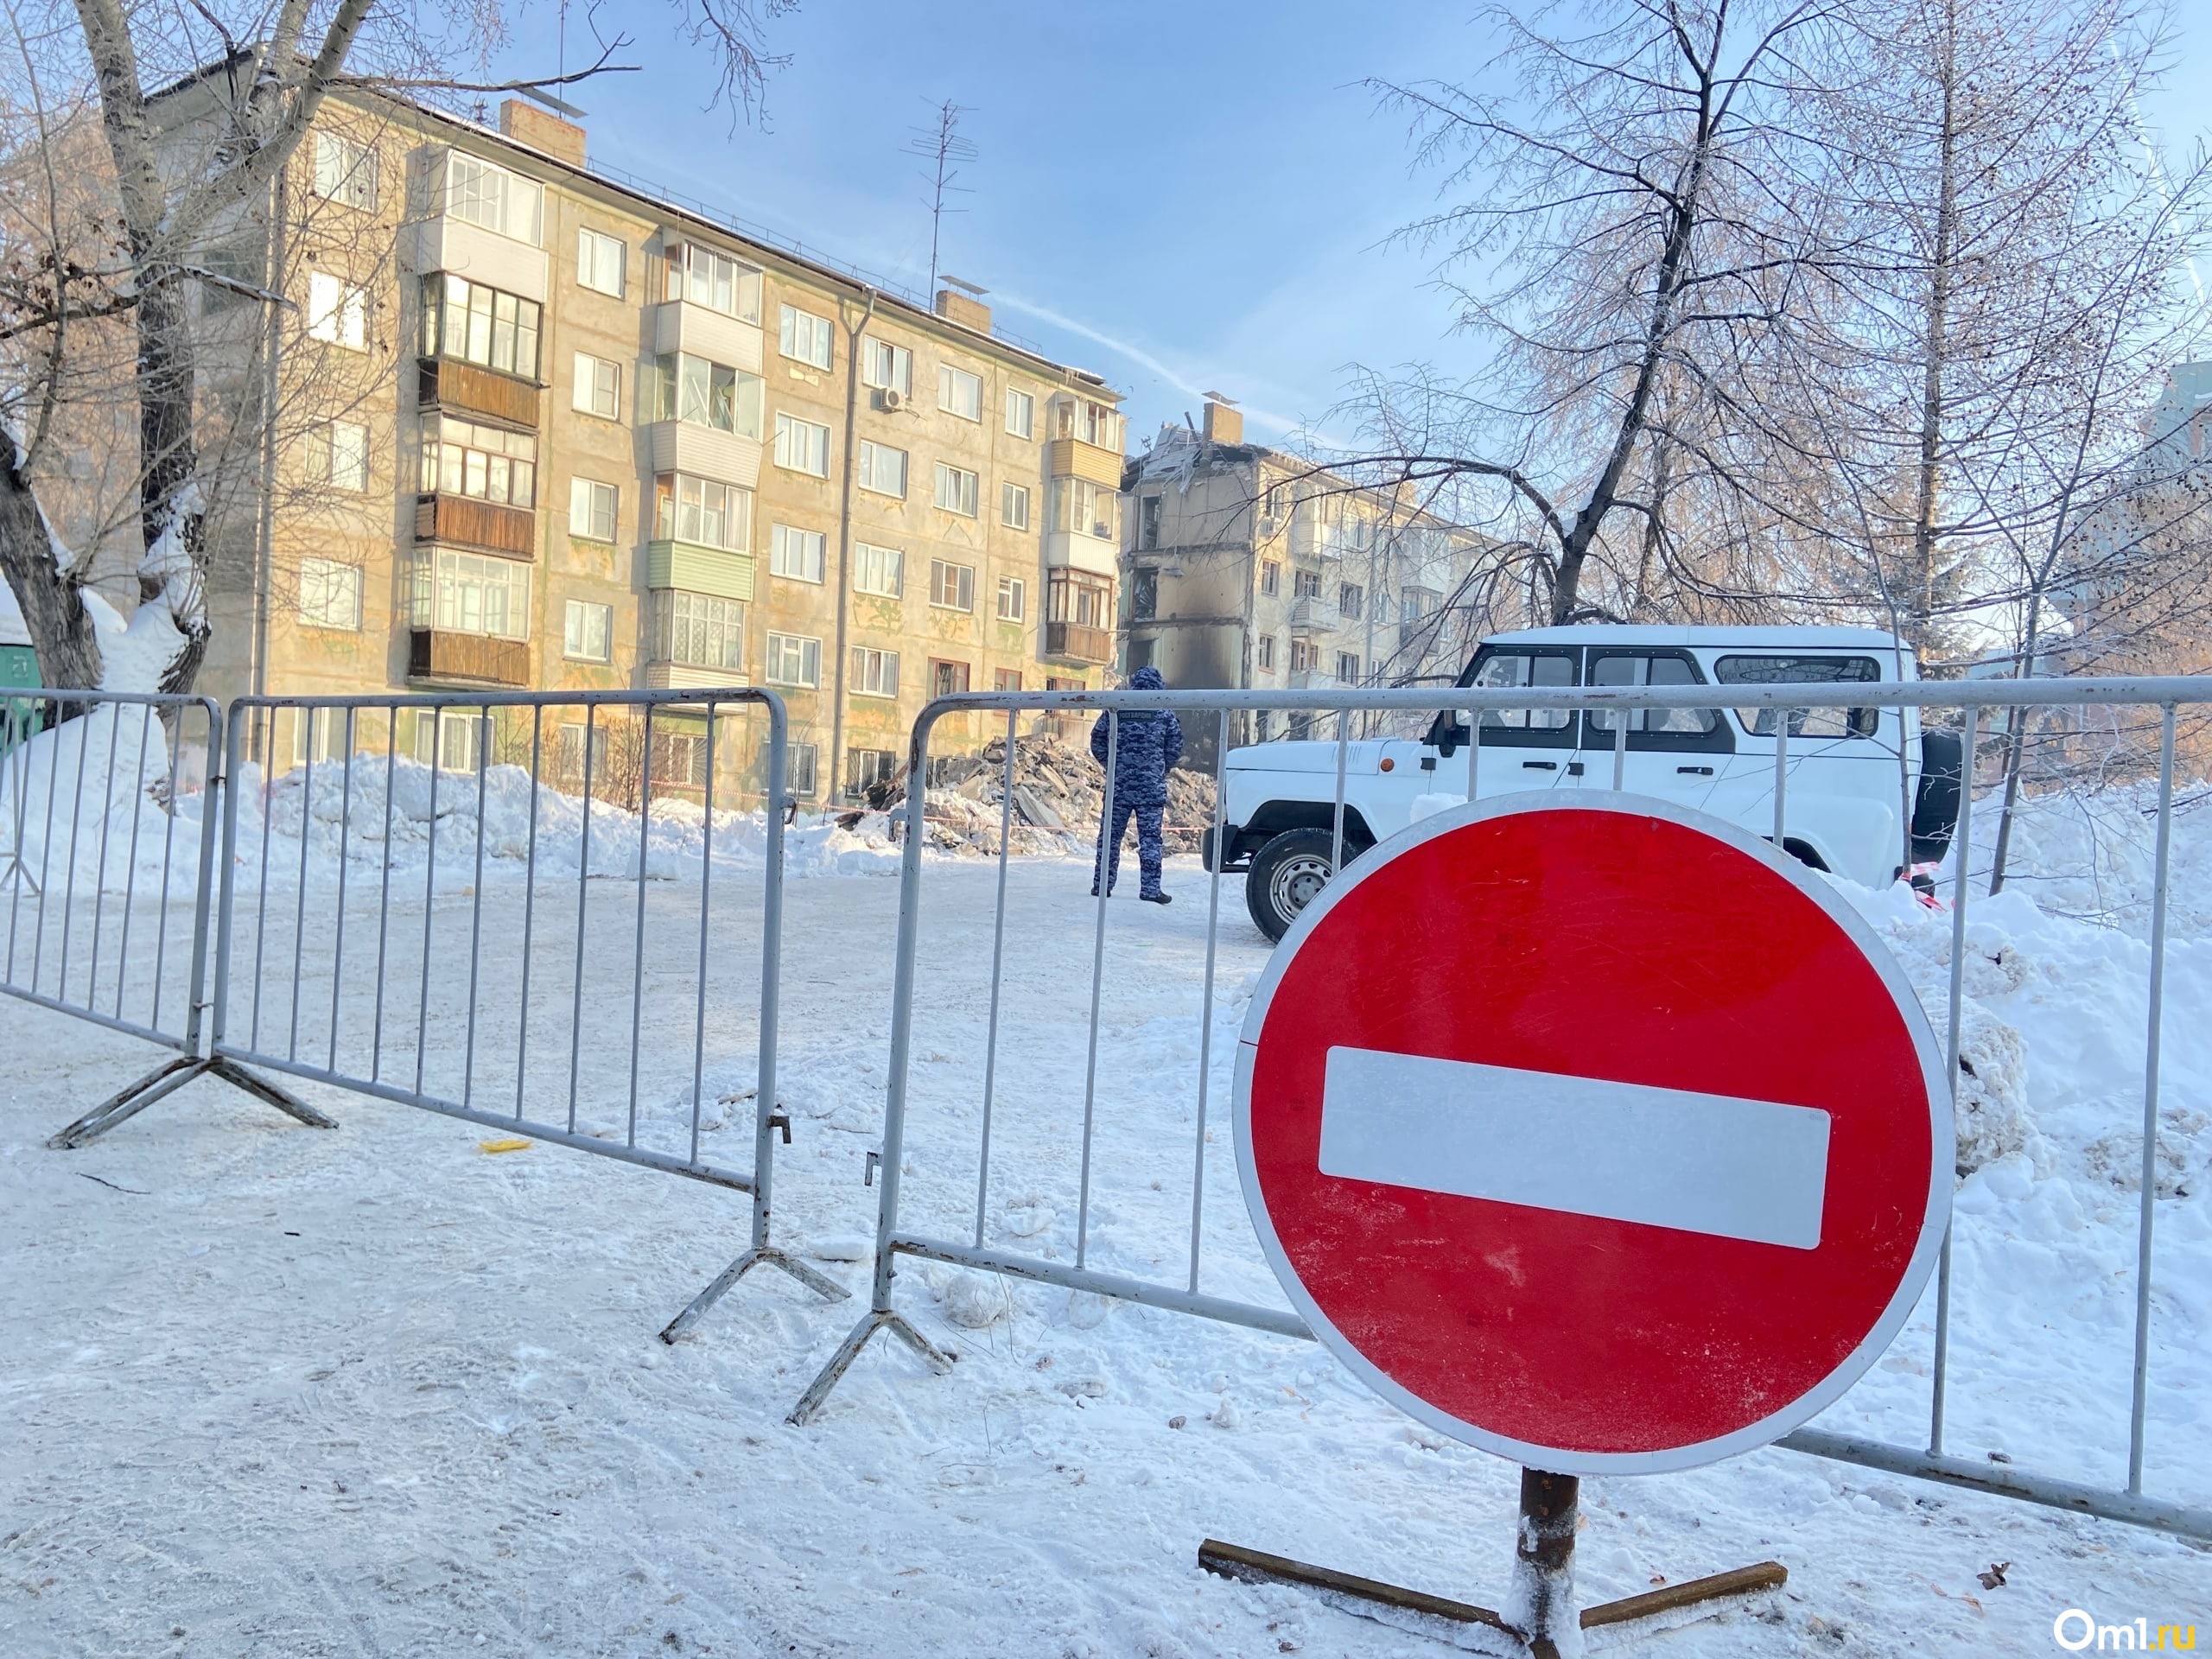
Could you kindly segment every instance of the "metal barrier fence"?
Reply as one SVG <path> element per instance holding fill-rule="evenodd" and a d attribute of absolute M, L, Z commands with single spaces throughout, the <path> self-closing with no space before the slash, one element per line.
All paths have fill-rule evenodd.
<path fill-rule="evenodd" d="M 1051 982 L 1058 964 L 1007 973 L 1009 944 L 1052 930 L 1024 924 L 1008 938 L 1008 870 L 1020 713 L 1104 713 L 1111 777 L 1124 713 L 1160 709 L 1217 723 L 1214 848 L 1226 848 L 1227 765 L 1232 716 L 1266 709 L 1316 723 L 1334 716 L 1332 797 L 1306 823 L 1327 830 L 1325 876 L 1371 842 L 1345 791 L 1355 715 L 1398 721 L 1403 732 L 1463 713 L 1468 721 L 1418 762 L 1436 791 L 1469 798 L 1526 788 L 1527 766 L 1546 787 L 1587 775 L 1579 787 L 1634 785 L 1655 753 L 1669 772 L 1719 792 L 1714 766 L 1665 740 L 1674 710 L 1739 723 L 1728 728 L 1735 785 L 1728 814 L 1806 857 L 1807 814 L 1791 810 L 1791 777 L 1825 747 L 1890 732 L 1889 753 L 1902 758 L 1917 711 L 1953 712 L 1969 764 L 1957 811 L 1951 897 L 1948 1004 L 1942 1017 L 1955 1098 L 1959 1090 L 1963 971 L 1971 908 L 1972 765 L 1993 710 L 2146 710 L 2157 730 L 2156 856 L 2151 924 L 2127 1463 L 2125 1485 L 2097 1485 L 1946 1452 L 1955 1267 L 1948 1233 L 1937 1275 L 1926 1444 L 1915 1446 L 1805 1427 L 1779 1443 L 1802 1452 L 2212 1541 L 2212 1510 L 2147 1494 L 2145 1489 L 2161 1049 L 2177 712 L 2212 702 L 2212 679 L 2144 678 L 1911 683 L 1768 683 L 1710 686 L 1486 690 L 968 694 L 931 702 L 911 733 L 907 778 L 928 778 L 932 728 L 950 714 L 1002 714 L 1007 724 L 979 1103 L 938 1101 L 974 1124 L 975 1143 L 923 1160 L 932 1172 L 953 1161 L 974 1183 L 927 1194 L 933 1222 L 964 1216 L 973 1191 L 973 1225 L 925 1230 L 913 1222 L 903 1177 L 922 1167 L 909 1143 L 926 836 L 926 790 L 907 791 L 871 1306 L 794 1406 L 791 1421 L 807 1422 L 879 1329 L 895 1334 L 941 1372 L 951 1361 L 898 1310 L 893 1293 L 902 1255 L 1296 1337 L 1312 1334 L 1288 1307 L 1267 1301 L 1265 1268 L 1235 1296 L 1205 1291 L 1210 1128 L 1219 1117 L 1213 1080 L 1224 856 L 1211 856 L 1197 1021 L 1187 1257 L 1176 1276 L 1109 1270 L 1094 1261 L 1099 1169 L 1095 1155 L 1102 1082 L 1137 1065 L 1101 1021 L 1109 914 L 1102 880 L 1091 931 L 1086 1012 L 1065 1006 L 1059 1028 L 1084 1031 L 1072 1253 L 988 1239 L 994 1143 L 1008 1109 L 1004 997 Z M 1914 865 L 1914 800 L 1895 792 L 1909 770 L 1900 764 L 1885 789 L 1899 872 Z M 1532 724 L 1578 734 L 1555 753 L 1526 747 Z M 1155 1179 L 1116 1192 L 1117 1211 L 1161 1186 Z M 981 1007 L 982 988 L 960 986 Z M 1848 711 L 1897 711 L 1893 720 Z"/>

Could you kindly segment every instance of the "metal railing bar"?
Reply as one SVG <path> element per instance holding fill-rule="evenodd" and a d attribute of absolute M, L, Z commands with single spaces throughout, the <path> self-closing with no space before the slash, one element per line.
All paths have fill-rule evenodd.
<path fill-rule="evenodd" d="M 71 921 L 75 911 L 73 898 L 81 823 L 84 777 L 90 744 L 90 729 L 96 715 L 96 705 L 87 707 L 76 721 L 78 754 L 70 828 L 68 863 L 65 881 L 61 926 L 61 946 L 57 980 L 58 993 L 66 999 L 67 991 L 67 971 L 73 934 Z"/>
<path fill-rule="evenodd" d="M 1342 870 L 1350 709 L 1339 710 L 1338 738 L 1336 746 L 1331 869 L 1332 876 Z"/>
<path fill-rule="evenodd" d="M 1225 803 L 1230 714 L 1224 709 L 1218 714 L 1214 821 L 1211 830 L 1212 857 L 1210 861 L 1206 949 L 1201 997 L 1199 1059 L 1196 1113 L 1188 1293 L 1197 1295 L 1199 1281 L 1211 1045 L 1222 865 L 1225 862 Z"/>
<path fill-rule="evenodd" d="M 519 982 L 515 1116 L 518 1120 L 523 1115 L 527 1069 L 531 982 L 534 936 L 534 906 L 537 867 L 536 859 L 543 775 L 542 733 L 543 704 L 532 708 L 533 722 L 530 785 L 530 801 L 525 859 L 524 907 Z"/>
<path fill-rule="evenodd" d="M 1969 908 L 1972 808 L 1980 707 L 1969 704 L 1965 710 L 1959 815 L 1952 844 L 1955 869 L 1946 1035 L 1947 1070 L 1955 1118 L 1959 1096 L 1966 918 Z M 1954 1268 L 1955 1217 L 1948 1221 L 1938 1258 L 1936 1313 L 1931 1381 L 1930 1427 L 1928 1453 L 1931 1459 L 1942 1455 L 1948 1390 L 1948 1368 Z"/>
<path fill-rule="evenodd" d="M 300 851 L 295 920 L 295 963 L 291 979 L 288 1057 L 296 1058 L 305 932 L 304 920 L 309 875 L 309 854 L 312 840 L 312 793 L 315 768 L 315 736 L 312 711 L 300 716 L 308 722 L 305 732 L 306 755 L 302 794 Z"/>
<path fill-rule="evenodd" d="M 270 815 L 275 722 L 272 711 L 256 710 L 252 727 L 257 737 L 255 747 L 260 757 L 258 777 L 261 810 L 260 825 L 261 842 L 258 881 L 255 898 L 256 924 L 251 1019 L 250 1024 L 250 1039 L 254 1047 L 258 1048 L 265 946 L 265 928 L 268 903 L 269 859 L 273 839 Z"/>
<path fill-rule="evenodd" d="M 435 914 L 435 880 L 440 825 L 437 806 L 439 785 L 443 768 L 444 703 L 434 703 L 429 711 L 430 728 L 430 771 L 428 810 L 428 849 L 426 856 L 421 971 L 419 979 L 417 1037 L 415 1060 L 414 1091 L 419 1095 L 423 1090 L 427 1049 L 427 1007 Z M 417 728 L 419 741 L 420 715 Z"/>
<path fill-rule="evenodd" d="M 342 738 L 340 826 L 333 958 L 332 991 L 327 1064 L 334 1071 L 340 1017 L 350 851 L 353 760 L 357 732 L 354 709 L 346 709 Z"/>
<path fill-rule="evenodd" d="M 107 1029 L 135 1036 L 168 1049 L 189 1053 L 196 1046 L 196 1039 L 188 1039 L 124 1018 L 111 1016 L 63 997 L 47 995 L 25 987 L 0 983 L 0 992 L 36 1007 L 82 1018 Z"/>
<path fill-rule="evenodd" d="M 590 856 L 591 811 L 593 798 L 597 703 L 587 704 L 583 738 L 583 789 L 580 842 L 575 957 L 572 980 L 572 1001 L 568 1111 L 568 1129 L 574 1133 L 577 1118 L 582 1013 L 582 992 L 588 928 L 588 902 Z"/>
<path fill-rule="evenodd" d="M 978 1249 L 982 1245 L 986 1224 L 1001 996 L 1006 899 L 1009 868 L 1011 815 L 1016 772 L 1017 715 L 1011 709 L 1007 715 L 1006 756 L 1001 791 L 1001 842 L 995 879 L 993 948 L 974 1241 Z"/>
<path fill-rule="evenodd" d="M 696 1162 L 703 1090 L 703 1053 L 709 961 L 709 930 L 711 908 L 712 837 L 714 823 L 715 754 L 718 721 L 711 704 L 708 715 L 706 775 L 702 817 L 699 934 L 690 1140 L 691 1161 Z"/>
<path fill-rule="evenodd" d="M 158 717 L 149 715 L 142 719 L 133 793 L 132 819 L 128 849 L 122 923 L 117 950 L 118 963 L 115 1012 L 120 1017 L 130 964 L 129 943 L 136 885 L 142 808 L 146 792 L 144 766 L 149 726 L 158 725 Z M 97 963 L 98 935 L 95 931 L 95 960 Z"/>
<path fill-rule="evenodd" d="M 391 868 L 394 862 L 392 842 L 397 720 L 395 713 L 387 719 L 387 747 L 381 843 L 381 865 L 371 1076 L 372 1081 L 381 1077 L 382 1040 L 385 998 L 388 935 Z"/>
<path fill-rule="evenodd" d="M 34 950 L 31 969 L 30 988 L 35 991 L 41 980 L 46 904 L 52 885 L 50 867 L 53 847 L 53 819 L 58 789 L 62 733 L 65 728 L 60 717 L 61 698 L 52 698 L 53 733 L 44 830 L 42 834 L 37 912 L 35 922 Z"/>
<path fill-rule="evenodd" d="M 478 794 L 476 804 L 468 988 L 464 1057 L 463 1103 L 473 1103 L 474 1066 L 480 988 L 480 947 L 484 880 L 485 826 L 490 754 L 493 735 L 492 711 L 486 710 L 479 721 L 476 742 Z"/>
<path fill-rule="evenodd" d="M 1095 1116 L 1096 1066 L 1103 996 L 1103 964 L 1107 905 L 1114 868 L 1118 861 L 1121 823 L 1117 807 L 1116 783 L 1118 758 L 1119 709 L 1108 711 L 1108 740 L 1101 807 L 1101 821 L 1094 883 L 1096 903 L 1082 1137 L 1076 1264 L 1079 1269 L 1087 1259 L 1088 1223 Z"/>
<path fill-rule="evenodd" d="M 2160 745 L 2159 792 L 2154 868 L 2143 1115 L 2143 1139 L 2134 1322 L 2127 1490 L 2131 1497 L 2141 1494 L 2145 1446 L 2152 1284 L 2161 1077 L 2162 1023 L 2169 901 L 2177 710 L 2171 702 L 2163 709 Z"/>
<path fill-rule="evenodd" d="M 179 709 L 170 753 L 168 805 L 164 821 L 161 885 L 156 922 L 157 930 L 149 1024 L 158 1028 L 165 974 L 166 934 L 175 823 L 180 812 L 180 789 L 185 723 L 184 710 Z M 221 772 L 212 715 L 207 736 L 207 779 L 203 784 L 200 836 L 203 846 L 216 828 L 208 817 L 214 800 L 214 781 Z M 128 955 L 128 923 L 123 949 Z"/>
<path fill-rule="evenodd" d="M 626 1144 L 635 1147 L 642 1008 L 643 957 L 646 921 L 647 863 L 652 784 L 652 704 L 645 708 L 640 766 L 640 791 L 636 874 L 637 897 L 633 932 L 633 971 L 632 992 L 632 1021 Z"/>

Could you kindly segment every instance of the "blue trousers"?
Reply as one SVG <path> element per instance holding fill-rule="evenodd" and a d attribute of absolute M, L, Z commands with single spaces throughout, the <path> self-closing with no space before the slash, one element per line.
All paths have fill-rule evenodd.
<path fill-rule="evenodd" d="M 1164 846 L 1162 833 L 1163 803 L 1130 803 L 1116 799 L 1112 807 L 1110 835 L 1099 850 L 1109 895 L 1117 879 L 1121 845 L 1132 816 L 1136 819 L 1141 892 L 1148 894 L 1160 892 Z M 1094 868 L 1094 892 L 1097 883 L 1097 869 Z"/>

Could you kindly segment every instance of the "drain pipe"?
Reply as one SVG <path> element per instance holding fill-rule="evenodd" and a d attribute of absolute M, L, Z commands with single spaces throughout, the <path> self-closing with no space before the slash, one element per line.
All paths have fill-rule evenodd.
<path fill-rule="evenodd" d="M 836 569 L 836 658 L 833 672 L 834 696 L 831 748 L 832 790 L 824 794 L 825 805 L 842 796 L 849 656 L 848 641 L 850 586 L 851 516 L 856 472 L 855 433 L 858 391 L 861 383 L 860 343 L 877 304 L 877 291 L 868 288 L 866 306 L 857 322 L 848 326 L 847 391 L 843 445 L 839 546 Z"/>

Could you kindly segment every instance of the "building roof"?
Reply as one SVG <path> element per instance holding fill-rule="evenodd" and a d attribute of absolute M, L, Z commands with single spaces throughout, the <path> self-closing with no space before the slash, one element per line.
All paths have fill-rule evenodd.
<path fill-rule="evenodd" d="M 1491 641 L 1517 644 L 1582 645 L 1636 644 L 1686 648 L 1839 649 L 1912 650 L 1900 637 L 1878 629 L 1814 626 L 1656 626 L 1611 624 L 1594 624 L 1519 630 L 1487 636 Z"/>

